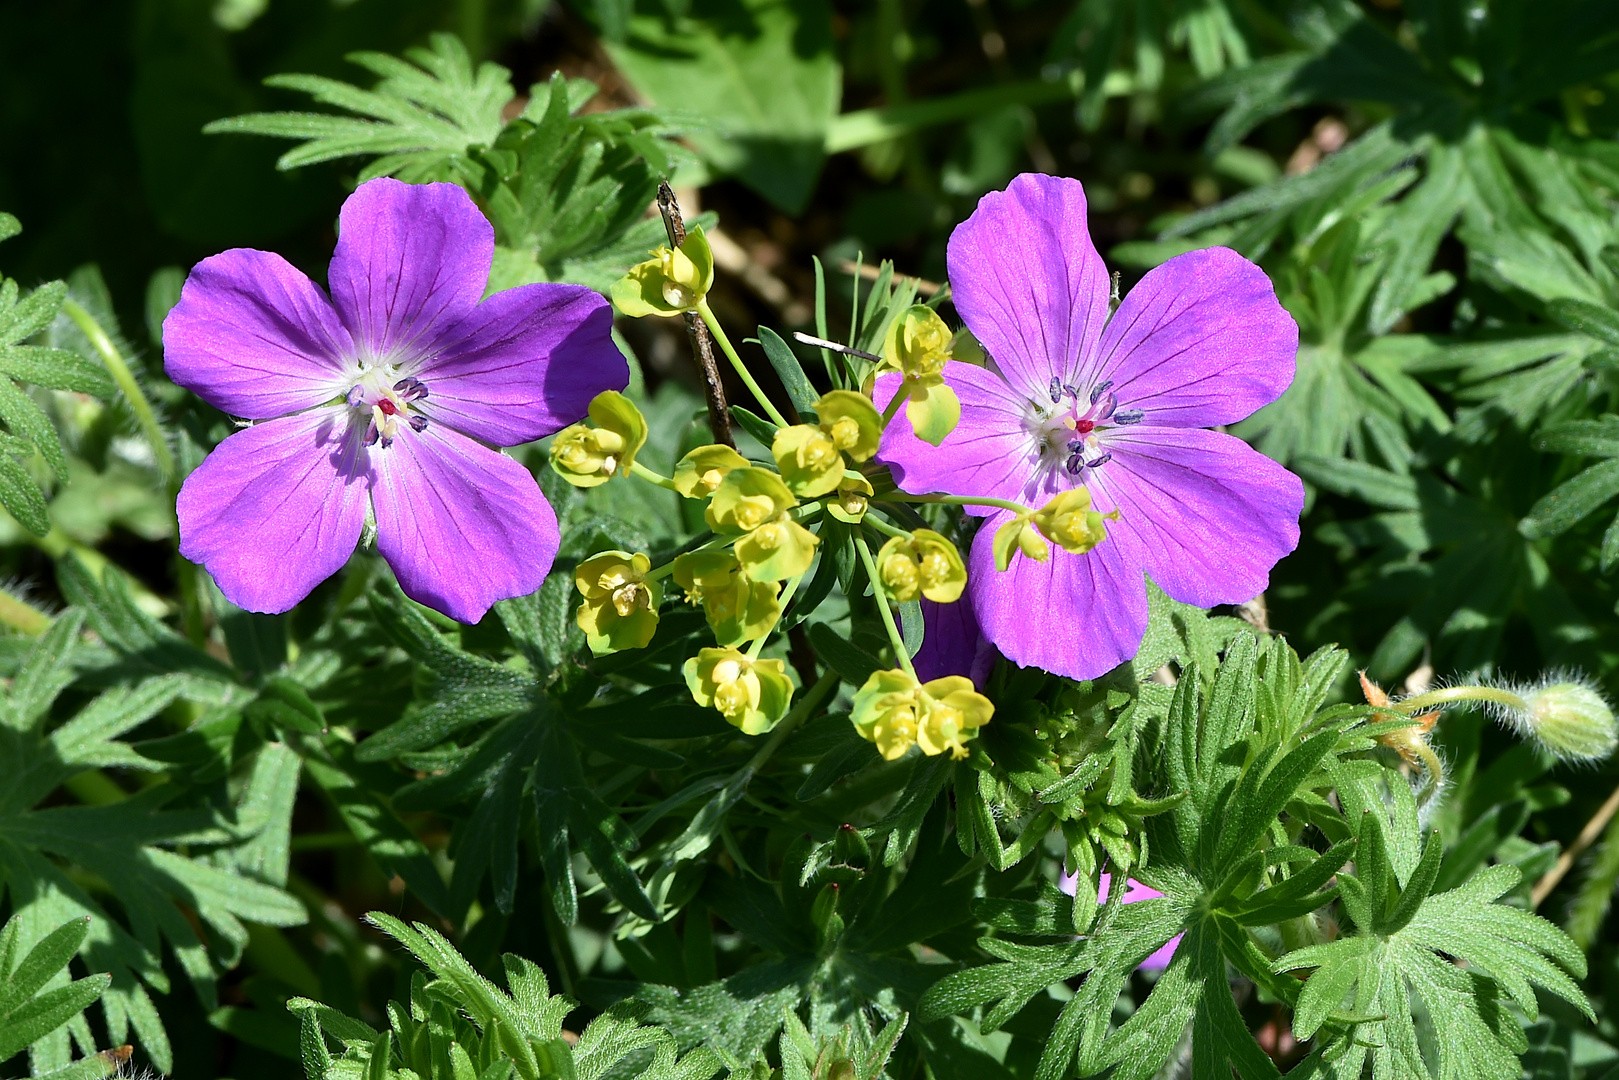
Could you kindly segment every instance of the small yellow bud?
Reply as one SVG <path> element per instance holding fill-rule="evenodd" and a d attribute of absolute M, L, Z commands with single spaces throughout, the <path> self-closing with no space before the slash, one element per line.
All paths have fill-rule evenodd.
<path fill-rule="evenodd" d="M 743 571 L 737 559 L 729 552 L 693 552 L 679 557 L 674 562 L 673 575 L 692 603 L 700 603 L 717 641 L 722 646 L 735 646 L 768 633 L 780 616 L 779 585 L 753 581 Z"/>
<path fill-rule="evenodd" d="M 856 462 L 865 462 L 875 453 L 881 438 L 881 419 L 870 399 L 854 391 L 836 390 L 820 397 L 816 405 L 818 423 L 794 425 L 777 431 L 772 444 L 772 454 L 788 487 L 800 497 L 817 497 L 836 490 L 845 471 L 844 454 Z"/>
<path fill-rule="evenodd" d="M 714 276 L 713 256 L 701 226 L 692 225 L 684 241 L 676 250 L 661 246 L 653 252 L 653 258 L 634 266 L 612 287 L 611 294 L 613 302 L 620 312 L 631 317 L 650 315 L 668 316 L 695 310 L 712 287 Z"/>
<path fill-rule="evenodd" d="M 608 551 L 581 562 L 575 572 L 576 587 L 584 598 L 576 616 L 577 623 L 586 634 L 592 653 L 599 656 L 626 649 L 646 647 L 658 626 L 658 609 L 662 596 L 660 583 L 645 579 L 651 565 L 646 554 Z"/>
<path fill-rule="evenodd" d="M 1080 486 L 1060 493 L 1032 516 L 1032 522 L 1040 533 L 1072 554 L 1085 554 L 1106 539 L 1105 519 L 1118 517 L 1117 511 L 1104 515 L 1091 509 L 1091 498 L 1087 488 Z"/>
<path fill-rule="evenodd" d="M 748 467 L 748 461 L 732 448 L 718 444 L 697 447 L 685 455 L 676 466 L 672 478 L 675 489 L 686 498 L 704 499 L 712 496 L 728 473 L 734 469 Z"/>
<path fill-rule="evenodd" d="M 956 759 L 966 758 L 967 752 L 964 743 L 974 737 L 978 728 L 989 722 L 993 714 L 993 704 L 984 696 L 976 691 L 971 680 L 961 676 L 949 676 L 924 683 L 921 689 L 926 706 L 916 738 L 924 753 L 930 756 L 948 752 Z"/>
<path fill-rule="evenodd" d="M 695 701 L 702 706 L 715 708 L 729 722 L 747 734 L 753 735 L 768 731 L 786 714 L 791 701 L 792 685 L 782 660 L 752 659 L 734 648 L 703 648 L 683 665 L 683 674 Z"/>
<path fill-rule="evenodd" d="M 630 400 L 616 391 L 603 391 L 592 400 L 587 413 L 594 427 L 582 423 L 572 425 L 556 435 L 550 450 L 550 462 L 553 470 L 574 486 L 584 488 L 597 486 L 628 472 L 647 437 L 647 427 L 644 417 Z"/>
<path fill-rule="evenodd" d="M 936 602 L 949 603 L 958 600 L 967 582 L 966 570 L 958 551 L 948 539 L 933 530 L 917 529 L 908 537 L 893 537 L 884 544 L 877 557 L 879 576 L 889 594 L 901 602 L 913 600 L 919 595 Z"/>
<path fill-rule="evenodd" d="M 939 377 L 951 356 L 951 333 L 941 317 L 932 309 L 924 305 L 914 305 L 899 315 L 890 327 L 883 350 L 885 365 L 899 371 L 909 378 L 922 380 Z"/>
<path fill-rule="evenodd" d="M 857 474 L 845 473 L 844 477 L 839 483 L 835 499 L 826 504 L 828 512 L 838 520 L 853 524 L 858 523 L 862 520 L 869 506 L 869 501 L 874 491 L 869 481 Z"/>
<path fill-rule="evenodd" d="M 797 500 L 780 477 L 767 469 L 747 465 L 731 469 L 715 491 L 706 512 L 707 524 L 717 533 L 733 535 L 749 532 L 797 504 Z"/>

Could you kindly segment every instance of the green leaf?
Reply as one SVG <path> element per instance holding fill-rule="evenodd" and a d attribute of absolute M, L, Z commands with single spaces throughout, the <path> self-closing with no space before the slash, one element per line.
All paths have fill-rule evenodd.
<path fill-rule="evenodd" d="M 805 207 L 820 172 L 827 133 L 839 106 L 842 79 L 833 48 L 831 9 L 825 0 L 745 0 L 727 5 L 715 0 L 696 0 L 680 13 L 640 12 L 631 19 L 623 42 L 604 42 L 608 55 L 640 95 L 654 105 L 691 114 L 703 124 L 690 138 L 705 160 L 716 172 L 732 174 L 788 214 L 796 214 Z"/>
<path fill-rule="evenodd" d="M 819 398 L 797 357 L 783 339 L 771 329 L 760 325 L 758 331 L 760 344 L 785 388 L 796 411 L 807 423 L 815 414 L 815 406 Z"/>

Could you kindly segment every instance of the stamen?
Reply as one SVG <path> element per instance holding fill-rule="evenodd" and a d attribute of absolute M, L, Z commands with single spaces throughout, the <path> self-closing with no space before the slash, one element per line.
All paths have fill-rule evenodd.
<path fill-rule="evenodd" d="M 1115 413 L 1112 418 L 1113 424 L 1124 426 L 1132 425 L 1141 422 L 1145 415 L 1144 410 L 1138 409 Z"/>
<path fill-rule="evenodd" d="M 1077 402 L 1081 396 L 1077 387 L 1070 384 L 1064 384 L 1063 388 L 1065 392 Z"/>
<path fill-rule="evenodd" d="M 400 395 L 403 400 L 410 401 L 421 399 L 428 397 L 428 388 L 417 377 L 406 377 L 395 384 L 393 390 Z"/>
<path fill-rule="evenodd" d="M 1094 469 L 1109 462 L 1113 458 L 1111 452 L 1105 452 L 1095 460 L 1084 463 L 1084 467 L 1088 469 Z"/>
<path fill-rule="evenodd" d="M 1099 404 L 1093 400 L 1093 409 L 1099 413 L 1095 418 L 1098 422 L 1108 420 L 1114 412 L 1118 404 L 1116 395 L 1108 392 Z"/>
<path fill-rule="evenodd" d="M 1064 388 L 1059 379 L 1055 376 L 1050 379 L 1048 390 L 1053 405 L 1059 403 L 1061 399 L 1061 393 Z"/>
<path fill-rule="evenodd" d="M 1066 463 L 1066 471 L 1071 474 L 1077 474 L 1083 466 L 1081 454 L 1076 452 L 1070 456 Z"/>
<path fill-rule="evenodd" d="M 1071 453 L 1079 453 L 1082 449 L 1084 444 L 1082 440 L 1073 440 L 1068 443 L 1066 449 Z"/>
<path fill-rule="evenodd" d="M 346 398 L 347 405 L 351 407 L 358 407 L 363 403 L 364 393 L 363 387 L 359 384 L 355 384 L 347 393 Z"/>
<path fill-rule="evenodd" d="M 425 415 L 417 414 L 412 414 L 409 419 L 409 423 L 412 430 L 418 433 L 422 432 L 428 427 L 429 421 Z"/>
<path fill-rule="evenodd" d="M 1090 403 L 1094 406 L 1113 384 L 1112 380 L 1107 380 L 1094 387 L 1090 394 Z"/>
<path fill-rule="evenodd" d="M 378 425 L 373 421 L 368 426 L 363 441 L 363 445 L 367 447 L 375 445 L 379 441 L 380 431 Z"/>

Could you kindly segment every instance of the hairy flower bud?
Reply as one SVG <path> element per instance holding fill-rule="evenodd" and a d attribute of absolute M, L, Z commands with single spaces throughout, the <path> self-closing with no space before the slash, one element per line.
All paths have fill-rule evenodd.
<path fill-rule="evenodd" d="M 620 312 L 631 317 L 650 315 L 669 316 L 695 310 L 705 298 L 714 281 L 714 264 L 711 250 L 701 226 L 691 225 L 683 242 L 676 250 L 663 245 L 652 252 L 653 258 L 632 267 L 611 289 L 611 298 Z"/>
<path fill-rule="evenodd" d="M 729 647 L 760 637 L 769 632 L 780 616 L 779 586 L 771 583 L 753 581 L 746 574 L 735 556 L 728 552 L 690 552 L 674 560 L 673 575 L 677 583 L 685 590 L 690 601 L 701 605 L 718 644 Z"/>
<path fill-rule="evenodd" d="M 965 744 L 993 715 L 993 703 L 976 691 L 970 679 L 952 675 L 923 684 L 905 670 L 875 671 L 856 693 L 850 717 L 860 735 L 873 743 L 886 760 L 898 760 L 915 744 L 931 757 L 948 751 L 955 758 L 966 757 Z"/>
<path fill-rule="evenodd" d="M 577 423 L 558 433 L 551 446 L 550 461 L 553 470 L 574 486 L 584 488 L 597 486 L 629 471 L 647 438 L 647 426 L 644 418 L 633 402 L 619 392 L 609 390 L 598 394 L 589 405 L 588 415 L 595 427 Z"/>
<path fill-rule="evenodd" d="M 919 595 L 936 602 L 949 603 L 958 600 L 968 580 L 964 564 L 954 545 L 946 538 L 933 530 L 917 529 L 908 537 L 893 537 L 884 544 L 877 556 L 878 573 L 885 588 L 894 599 L 904 602 L 916 599 Z"/>
<path fill-rule="evenodd" d="M 1521 698 L 1521 708 L 1501 702 L 1495 703 L 1499 718 L 1523 736 L 1532 738 L 1556 757 L 1568 761 L 1595 762 L 1608 758 L 1619 744 L 1619 734 L 1612 709 L 1599 691 L 1587 680 L 1554 674 L 1537 685 L 1512 688 Z"/>
<path fill-rule="evenodd" d="M 575 619 L 585 634 L 592 653 L 599 656 L 626 649 L 646 647 L 658 626 L 658 607 L 662 599 L 661 584 L 646 579 L 651 563 L 646 554 L 609 551 L 594 556 L 578 565 L 575 572 L 576 587 L 583 597 Z"/>
<path fill-rule="evenodd" d="M 727 721 L 747 734 L 759 734 L 772 728 L 788 711 L 793 689 L 783 661 L 778 659 L 752 659 L 734 648 L 703 648 L 683 665 L 683 674 L 695 701 L 702 706 L 715 708 Z"/>
<path fill-rule="evenodd" d="M 686 498 L 700 499 L 712 496 L 728 473 L 734 469 L 749 467 L 747 459 L 730 447 L 719 444 L 696 447 L 682 457 L 675 467 L 672 479 L 675 489 Z"/>

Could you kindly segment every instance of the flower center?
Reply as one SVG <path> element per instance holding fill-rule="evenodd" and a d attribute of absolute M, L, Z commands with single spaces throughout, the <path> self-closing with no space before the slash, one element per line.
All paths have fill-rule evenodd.
<path fill-rule="evenodd" d="M 385 367 L 365 368 L 346 396 L 347 405 L 358 411 L 369 411 L 364 441 L 365 446 L 379 445 L 383 450 L 389 448 L 399 432 L 401 422 L 407 424 L 415 433 L 425 430 L 430 421 L 411 404 L 428 398 L 428 388 L 420 379 L 410 376 L 398 380 L 389 385 L 389 369 Z"/>
<path fill-rule="evenodd" d="M 1145 416 L 1143 409 L 1119 410 L 1117 395 L 1111 391 L 1112 381 L 1101 382 L 1084 395 L 1076 387 L 1063 384 L 1054 376 L 1049 387 L 1051 408 L 1035 402 L 1033 423 L 1039 439 L 1039 452 L 1042 460 L 1050 469 L 1059 467 L 1068 474 L 1076 476 L 1083 470 L 1098 468 L 1111 460 L 1111 452 L 1105 449 L 1103 438 L 1111 428 L 1138 424 Z"/>

